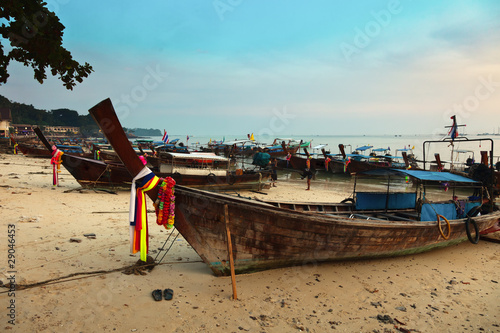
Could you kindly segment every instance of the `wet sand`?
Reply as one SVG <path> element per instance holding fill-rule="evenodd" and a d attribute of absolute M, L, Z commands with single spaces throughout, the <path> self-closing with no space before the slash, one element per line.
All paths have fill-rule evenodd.
<path fill-rule="evenodd" d="M 128 206 L 130 193 L 123 191 L 116 194 L 81 189 L 68 172 L 62 168 L 59 187 L 53 187 L 49 160 L 10 155 L 0 155 L 0 242 L 3 253 L 0 263 L 0 279 L 6 285 L 13 276 L 18 287 L 56 279 L 28 289 L 11 291 L 3 285 L 0 289 L 0 328 L 7 332 L 262 332 L 439 332 L 500 332 L 500 261 L 498 255 L 500 244 L 482 241 L 477 245 L 466 242 L 450 247 L 416 255 L 394 258 L 307 265 L 236 276 L 238 299 L 233 301 L 230 277 L 215 277 L 185 240 L 179 236 L 161 264 L 145 275 L 125 275 L 119 271 L 102 273 L 134 264 L 139 256 L 129 254 Z M 305 191 L 306 182 L 280 175 L 277 187 L 262 191 L 268 194 L 249 192 L 242 195 L 257 196 L 269 200 L 338 201 L 349 195 L 351 190 L 347 185 L 331 186 L 322 180 L 312 182 L 311 191 Z M 154 214 L 150 214 L 150 253 L 153 257 L 168 237 L 168 232 L 153 223 Z M 152 290 L 171 288 L 174 293 L 172 300 L 153 301 Z M 15 267 L 8 267 L 8 243 L 12 237 L 15 241 Z M 15 305 L 15 326 L 11 321 L 12 300 Z M 8 236 L 8 231 L 15 228 L 15 237 Z M 94 238 L 83 234 L 96 234 Z"/>

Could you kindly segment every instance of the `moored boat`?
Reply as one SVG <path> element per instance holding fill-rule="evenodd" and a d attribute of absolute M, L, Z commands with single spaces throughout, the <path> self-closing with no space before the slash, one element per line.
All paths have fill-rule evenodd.
<path fill-rule="evenodd" d="M 178 184 L 193 187 L 211 190 L 225 190 L 248 189 L 260 190 L 268 186 L 267 179 L 270 175 L 269 171 L 236 170 L 232 171 L 225 169 L 220 171 L 207 167 L 207 161 L 215 162 L 215 159 L 227 159 L 217 156 L 199 154 L 193 155 L 189 160 L 191 164 L 180 164 L 176 162 L 191 154 L 170 153 L 178 158 L 172 158 L 169 165 L 165 160 L 157 174 L 162 177 L 173 177 Z M 69 153 L 61 154 L 62 165 L 66 168 L 82 187 L 89 188 L 105 188 L 130 189 L 133 178 L 122 162 L 112 162 L 87 158 Z M 35 128 L 35 132 L 45 146 L 45 150 L 50 153 L 52 151 L 52 147 L 39 128 Z M 137 152 L 133 150 L 137 157 Z"/>
<path fill-rule="evenodd" d="M 44 147 L 36 144 L 18 143 L 17 148 L 26 156 L 33 157 L 50 158 L 51 156 L 50 152 Z M 76 145 L 70 145 L 56 144 L 56 147 L 60 150 L 67 153 L 71 153 L 74 155 L 89 157 L 93 156 L 91 153 L 87 153 L 83 150 L 82 146 Z"/>

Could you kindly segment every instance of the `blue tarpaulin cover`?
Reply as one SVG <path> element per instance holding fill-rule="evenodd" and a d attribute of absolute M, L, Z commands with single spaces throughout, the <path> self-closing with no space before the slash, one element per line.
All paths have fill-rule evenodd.
<path fill-rule="evenodd" d="M 355 148 L 355 150 L 360 151 L 364 151 L 373 147 L 374 146 L 361 146 L 363 147 L 359 147 Z"/>
<path fill-rule="evenodd" d="M 437 221 L 437 214 L 441 215 L 445 217 L 449 220 L 464 218 L 466 213 L 470 211 L 471 209 L 480 205 L 481 204 L 477 201 L 473 202 L 464 202 L 464 210 L 460 216 L 457 212 L 457 207 L 455 203 L 426 203 L 422 205 L 420 221 Z"/>
<path fill-rule="evenodd" d="M 447 172 L 437 172 L 421 170 L 406 170 L 402 169 L 397 171 L 404 174 L 405 174 L 417 179 L 427 181 L 439 181 L 446 182 L 473 183 L 478 183 L 475 180 L 459 175 Z"/>
<path fill-rule="evenodd" d="M 381 175 L 398 174 L 407 175 L 416 179 L 423 181 L 449 182 L 462 183 L 474 184 L 479 182 L 474 180 L 460 175 L 454 174 L 447 172 L 435 172 L 431 171 L 421 170 L 389 169 L 376 169 L 363 172 L 363 174 L 368 175 Z"/>

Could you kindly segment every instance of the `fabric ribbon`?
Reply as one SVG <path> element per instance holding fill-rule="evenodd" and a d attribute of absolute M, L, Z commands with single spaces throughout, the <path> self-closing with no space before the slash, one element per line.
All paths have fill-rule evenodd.
<path fill-rule="evenodd" d="M 145 193 L 151 190 L 157 186 L 160 180 L 149 168 L 145 167 L 139 173 L 133 180 L 131 190 L 129 217 L 130 225 L 130 235 L 131 253 L 136 253 L 140 250 L 140 259 L 145 262 L 147 261 L 148 247 L 148 234 L 147 211 Z M 141 184 L 138 188 L 135 182 L 140 180 Z"/>
<path fill-rule="evenodd" d="M 350 158 L 346 159 L 348 160 L 344 160 L 344 174 L 347 170 L 347 167 L 350 162 L 351 162 Z"/>
<path fill-rule="evenodd" d="M 60 173 L 60 165 L 62 162 L 62 156 L 64 153 L 58 149 L 54 149 L 52 153 L 51 163 L 53 166 L 53 186 L 57 186 L 58 184 L 58 173 Z"/>

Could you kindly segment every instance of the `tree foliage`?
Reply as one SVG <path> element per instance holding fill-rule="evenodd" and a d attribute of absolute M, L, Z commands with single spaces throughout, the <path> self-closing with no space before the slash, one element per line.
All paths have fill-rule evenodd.
<path fill-rule="evenodd" d="M 0 85 L 6 83 L 9 76 L 7 69 L 10 61 L 17 61 L 34 69 L 34 78 L 41 83 L 47 78 L 46 72 L 49 68 L 52 75 L 58 77 L 67 89 L 72 90 L 75 85 L 82 82 L 93 70 L 89 63 L 81 65 L 73 59 L 71 53 L 62 46 L 62 41 L 64 26 L 56 15 L 47 9 L 47 3 L 40 0 L 2 0 L 0 7 L 0 18 L 3 22 L 0 28 L 0 33 L 3 38 L 0 42 Z M 2 42 L 10 42 L 11 50 L 7 52 Z"/>
<path fill-rule="evenodd" d="M 84 115 L 79 115 L 77 111 L 68 109 L 57 109 L 48 111 L 35 108 L 34 106 L 16 102 L 12 102 L 3 96 L 0 95 L 0 107 L 5 107 L 11 109 L 12 119 L 12 124 L 24 124 L 42 126 L 46 125 L 55 126 L 72 126 L 79 127 L 82 133 L 87 132 L 93 134 L 98 133 L 99 128 L 93 119 L 90 114 Z"/>
<path fill-rule="evenodd" d="M 11 112 L 13 124 L 19 124 L 36 125 L 41 127 L 46 126 L 74 126 L 80 128 L 80 133 L 85 136 L 101 136 L 98 126 L 90 114 L 81 115 L 76 111 L 65 108 L 50 110 L 44 110 L 38 109 L 31 105 L 11 101 L 0 94 L 0 108 L 9 108 Z M 162 136 L 160 129 L 124 128 L 127 133 L 132 133 L 138 136 Z"/>

